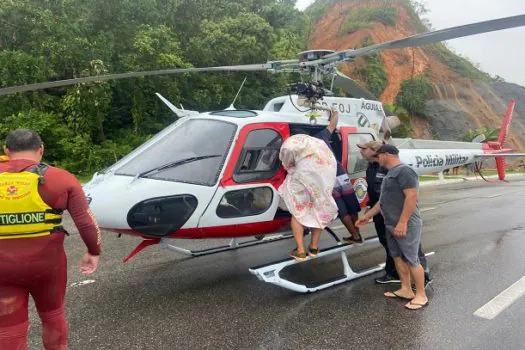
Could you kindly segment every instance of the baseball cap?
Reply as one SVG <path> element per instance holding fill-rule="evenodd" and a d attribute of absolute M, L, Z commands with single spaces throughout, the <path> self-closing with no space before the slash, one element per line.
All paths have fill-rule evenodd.
<path fill-rule="evenodd" d="M 369 141 L 369 142 L 362 144 L 357 144 L 357 147 L 364 149 L 370 148 L 376 151 L 383 145 L 383 143 L 379 141 Z"/>
<path fill-rule="evenodd" d="M 398 155 L 399 153 L 399 149 L 393 145 L 389 144 L 383 144 L 376 152 L 376 154 L 384 153 L 388 153 L 394 155 Z"/>

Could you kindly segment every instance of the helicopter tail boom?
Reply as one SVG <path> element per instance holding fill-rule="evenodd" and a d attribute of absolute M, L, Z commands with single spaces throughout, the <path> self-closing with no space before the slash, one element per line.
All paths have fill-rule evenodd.
<path fill-rule="evenodd" d="M 496 167 L 499 180 L 503 181 L 506 175 L 505 171 L 506 157 L 521 157 L 525 158 L 525 154 L 515 153 L 508 153 L 512 151 L 512 148 L 503 148 L 508 135 L 515 105 L 515 100 L 511 100 L 508 104 L 506 114 L 503 120 L 500 132 L 496 141 L 490 141 L 485 143 L 484 148 L 485 154 L 476 156 L 477 159 L 490 158 L 494 157 L 496 162 Z"/>

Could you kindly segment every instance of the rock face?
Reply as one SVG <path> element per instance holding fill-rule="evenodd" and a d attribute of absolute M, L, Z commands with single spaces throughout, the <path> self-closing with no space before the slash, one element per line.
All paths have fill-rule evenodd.
<path fill-rule="evenodd" d="M 425 75 L 433 85 L 433 95 L 426 104 L 425 117 L 413 118 L 411 122 L 412 138 L 431 138 L 445 140 L 463 140 L 469 129 L 500 128 L 509 101 L 515 98 L 516 104 L 507 144 L 516 150 L 525 151 L 525 88 L 515 84 L 495 82 L 488 74 L 480 71 L 471 63 L 449 51 L 446 46 L 431 46 L 381 51 L 380 57 L 388 78 L 385 88 L 379 97 L 383 103 L 394 103 L 402 82 L 414 76 Z M 322 49 L 341 50 L 359 47 L 367 37 L 375 44 L 416 34 L 426 30 L 416 13 L 407 0 L 316 0 L 317 4 L 326 4 L 324 16 L 320 16 L 313 27 L 309 41 L 309 49 Z M 355 16 L 359 14 L 370 14 L 370 8 L 385 7 L 393 7 L 396 12 L 395 25 L 382 23 L 380 19 L 376 21 Z M 359 70 L 366 69 L 365 58 L 361 57 L 352 62 L 339 65 L 342 72 L 355 79 L 360 80 Z M 351 21 L 359 30 L 342 31 Z"/>
<path fill-rule="evenodd" d="M 505 83 L 473 83 L 468 85 L 450 84 L 436 84 L 434 95 L 426 104 L 426 109 L 425 113 L 431 134 L 443 140 L 461 140 L 468 129 L 477 129 L 489 127 L 499 128 L 501 124 L 506 111 L 508 102 L 513 98 L 516 102 L 513 117 L 507 140 L 507 144 L 517 150 L 525 151 L 525 88 L 515 84 Z"/>

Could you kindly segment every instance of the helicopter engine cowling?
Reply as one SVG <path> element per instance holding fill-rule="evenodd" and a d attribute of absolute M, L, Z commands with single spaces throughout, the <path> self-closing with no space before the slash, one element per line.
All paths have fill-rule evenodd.
<path fill-rule="evenodd" d="M 386 121 L 390 129 L 393 130 L 401 125 L 401 123 L 400 119 L 396 116 L 387 116 L 386 119 Z"/>

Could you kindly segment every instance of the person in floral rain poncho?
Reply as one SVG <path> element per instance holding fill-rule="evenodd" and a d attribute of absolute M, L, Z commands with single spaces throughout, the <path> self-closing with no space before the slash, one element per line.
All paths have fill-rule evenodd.
<path fill-rule="evenodd" d="M 311 228 L 312 237 L 308 250 L 308 256 L 315 256 L 319 253 L 318 245 L 322 229 L 337 217 L 338 209 L 335 201 L 332 195 L 332 191 L 336 180 L 336 160 L 332 152 L 322 140 L 303 134 L 298 134 L 290 137 L 284 142 L 281 148 L 279 157 L 287 173 L 285 180 L 278 190 L 281 197 L 288 210 L 292 215 L 291 226 L 297 246 L 290 255 L 300 261 L 307 259 L 303 239 L 305 227 Z"/>

